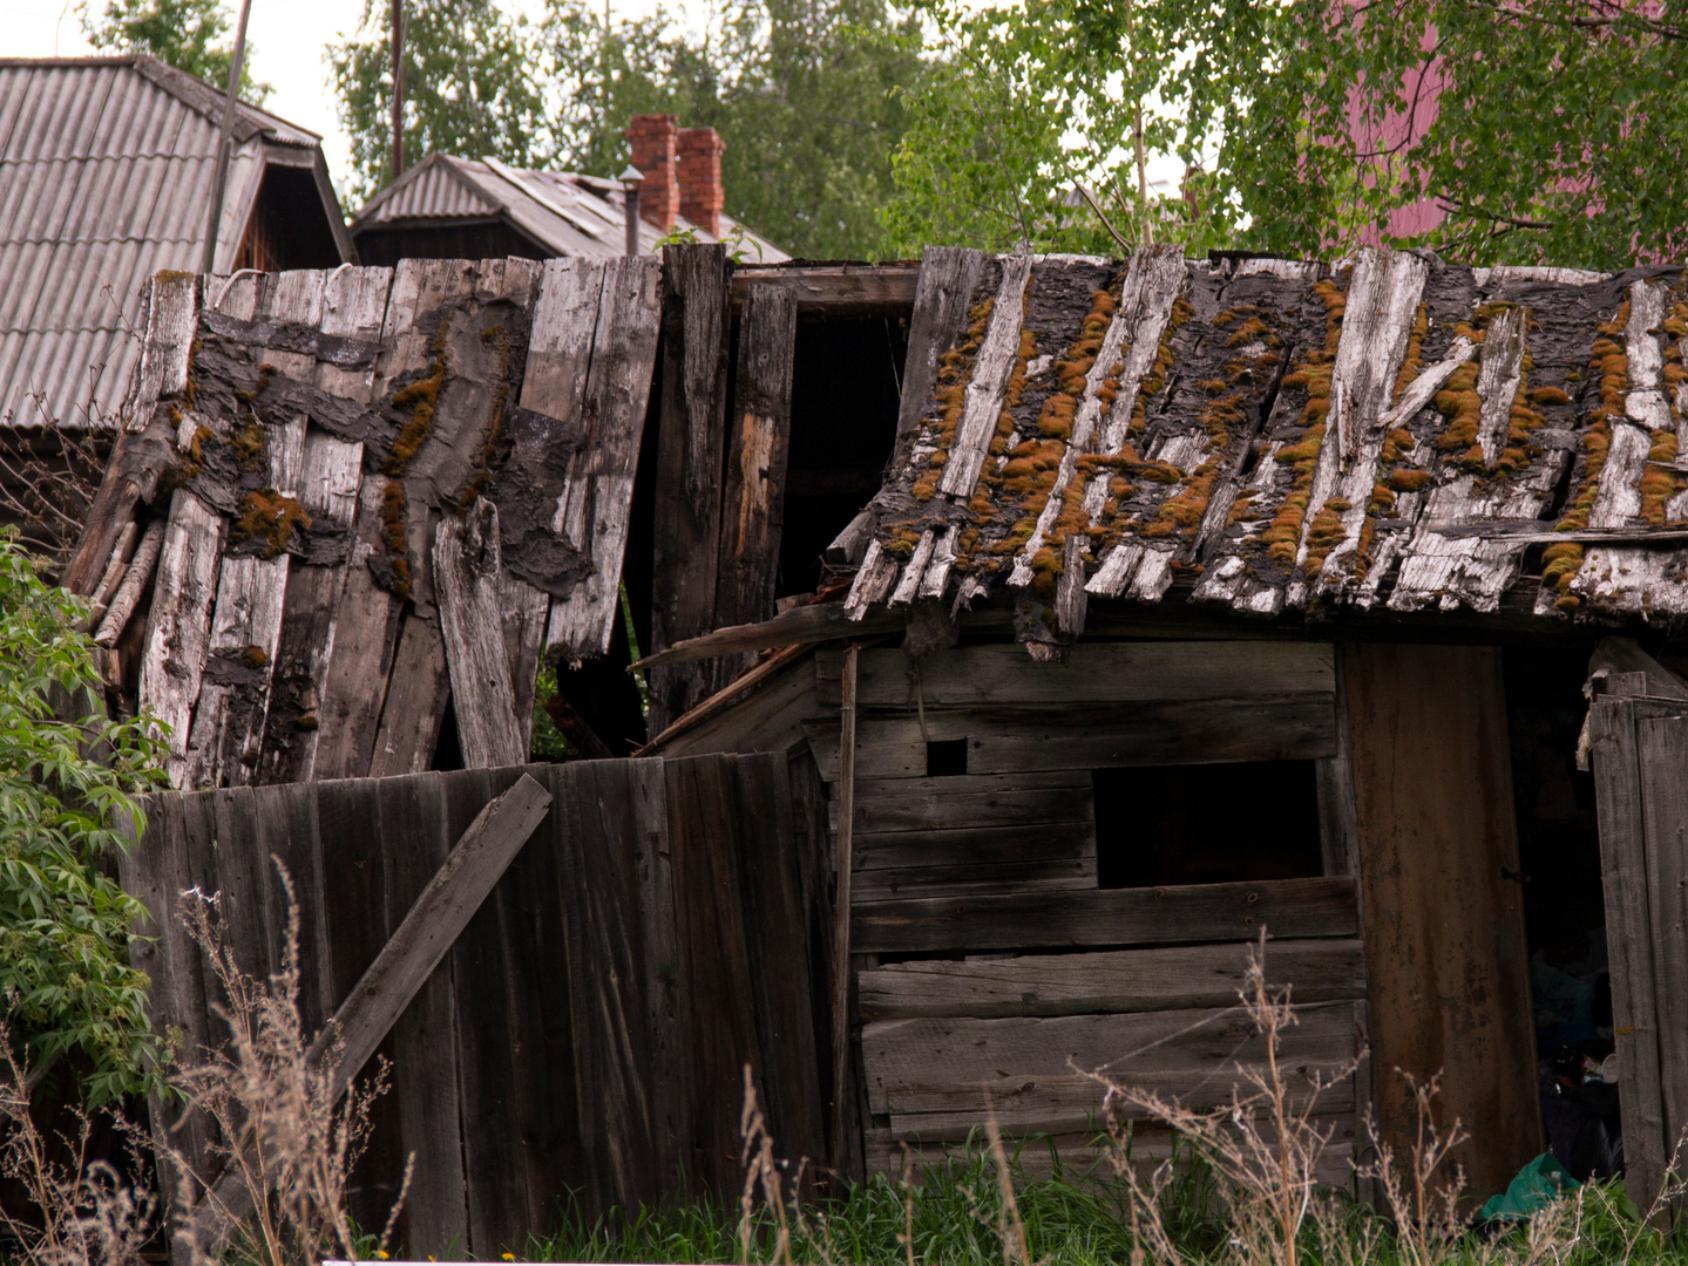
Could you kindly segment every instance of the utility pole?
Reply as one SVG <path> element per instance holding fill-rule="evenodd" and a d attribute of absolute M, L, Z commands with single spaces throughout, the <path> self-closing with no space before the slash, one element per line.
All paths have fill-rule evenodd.
<path fill-rule="evenodd" d="M 391 73 L 393 85 L 391 125 L 392 139 L 392 175 L 395 180 L 404 172 L 403 114 L 403 0 L 391 0 Z"/>
<path fill-rule="evenodd" d="M 235 44 L 230 67 L 214 169 L 212 197 L 208 210 L 204 244 L 200 272 L 208 274 L 214 271 L 221 213 L 225 196 L 234 116 L 244 60 L 245 44 L 251 0 L 243 0 L 240 10 Z"/>

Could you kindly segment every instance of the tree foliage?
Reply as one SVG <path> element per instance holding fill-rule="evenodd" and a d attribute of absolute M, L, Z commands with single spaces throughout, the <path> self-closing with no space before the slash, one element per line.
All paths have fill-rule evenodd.
<path fill-rule="evenodd" d="M 475 158 L 490 156 L 521 167 L 543 160 L 549 150 L 547 110 L 535 57 L 535 34 L 524 18 L 512 15 L 494 0 L 407 0 L 404 9 L 405 162 L 412 166 L 433 151 Z M 353 169 L 349 205 L 359 205 L 391 180 L 391 7 L 379 0 L 365 0 L 361 33 L 329 49 L 330 66 L 341 121 L 351 141 Z"/>
<path fill-rule="evenodd" d="M 621 171 L 630 156 L 622 134 L 633 113 L 673 112 L 684 126 L 714 126 L 726 142 L 722 168 L 728 213 L 792 253 L 834 256 L 873 255 L 884 241 L 878 213 L 892 191 L 891 156 L 906 126 L 906 95 L 928 72 L 916 25 L 880 0 L 726 0 L 702 31 L 691 31 L 664 14 L 609 25 L 590 0 L 552 0 L 532 24 L 506 16 L 493 0 L 411 0 L 406 11 L 406 163 L 436 151 L 608 175 Z M 358 195 L 367 196 L 388 179 L 390 89 L 385 5 L 366 14 L 365 32 L 332 52 L 343 121 L 352 136 Z"/>
<path fill-rule="evenodd" d="M 92 45 L 106 51 L 147 53 L 218 88 L 226 88 L 233 52 L 234 20 L 224 0 L 111 0 L 99 5 L 84 2 L 81 8 L 82 25 Z M 241 96 L 260 103 L 268 94 L 268 85 L 255 81 L 251 75 L 252 45 L 248 40 L 241 81 Z"/>
<path fill-rule="evenodd" d="M 1672 159 L 1688 136 L 1688 104 L 1672 88 L 1688 64 L 1688 6 L 1677 0 L 1289 0 L 1040 0 L 985 10 L 947 0 L 930 0 L 925 12 L 970 74 L 932 79 L 912 102 L 914 121 L 897 158 L 897 194 L 887 218 L 900 244 L 963 230 L 986 242 L 1024 234 L 1043 246 L 1097 240 L 1095 227 L 1062 203 L 1075 179 L 1120 194 L 1106 199 L 1121 233 L 1314 256 L 1379 241 L 1428 246 L 1470 263 L 1545 262 L 1603 268 L 1676 252 L 1688 227 L 1688 172 Z M 1162 190 L 1137 179 L 1145 169 L 1163 172 Z"/>
<path fill-rule="evenodd" d="M 74 1054 L 88 1097 L 97 1104 L 139 1089 L 150 1079 L 161 1052 L 146 1013 L 146 977 L 127 963 L 132 930 L 147 912 L 106 873 L 126 823 L 138 838 L 144 820 L 135 795 L 158 784 L 159 745 L 143 720 L 111 721 L 105 713 L 90 639 L 78 630 L 82 601 L 44 583 L 9 529 L 0 533 L 0 996 L 6 1003 L 8 1029 L 36 1064 Z"/>

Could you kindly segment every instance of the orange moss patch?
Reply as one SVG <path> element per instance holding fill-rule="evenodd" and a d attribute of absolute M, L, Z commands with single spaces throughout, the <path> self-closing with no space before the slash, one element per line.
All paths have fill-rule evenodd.
<path fill-rule="evenodd" d="M 275 558 L 285 551 L 297 531 L 310 529 L 312 521 L 310 515 L 296 499 L 271 489 L 247 492 L 242 499 L 235 525 L 236 539 L 262 541 L 262 557 Z"/>

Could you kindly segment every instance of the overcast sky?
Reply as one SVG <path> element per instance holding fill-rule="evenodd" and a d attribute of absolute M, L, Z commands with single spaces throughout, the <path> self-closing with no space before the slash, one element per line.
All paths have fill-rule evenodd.
<path fill-rule="evenodd" d="M 349 164 L 349 147 L 340 131 L 323 46 L 347 32 L 361 18 L 362 0 L 253 0 L 249 30 L 254 78 L 272 85 L 266 108 L 293 123 L 323 135 L 325 151 L 337 185 L 343 187 Z M 77 10 L 78 0 L 0 0 L 0 14 L 7 32 L 0 49 L 12 56 L 72 56 L 90 53 Z M 612 12 L 616 17 L 641 17 L 660 7 L 659 0 L 614 0 Z M 514 11 L 535 14 L 542 8 L 540 0 L 500 0 Z M 692 8 L 696 0 L 677 5 L 671 0 L 667 8 Z"/>

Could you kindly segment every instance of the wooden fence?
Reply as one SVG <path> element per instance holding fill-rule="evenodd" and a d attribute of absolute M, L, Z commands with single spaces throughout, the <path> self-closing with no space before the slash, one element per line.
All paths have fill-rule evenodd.
<path fill-rule="evenodd" d="M 784 757 L 762 755 L 588 762 L 168 794 L 153 802 L 149 830 L 125 862 L 125 882 L 154 912 L 157 937 L 138 952 L 152 979 L 156 1020 L 181 1031 L 190 1051 L 217 1037 L 215 981 L 173 912 L 179 902 L 216 898 L 241 961 L 256 972 L 276 969 L 287 909 L 269 857 L 280 858 L 297 888 L 301 919 L 301 1006 L 307 1026 L 318 1026 L 351 990 L 476 814 L 526 771 L 554 797 L 547 817 L 386 1040 L 395 1089 L 378 1103 L 372 1149 L 358 1171 L 354 1208 L 366 1222 L 385 1212 L 411 1153 L 416 1169 L 400 1240 L 408 1253 L 491 1255 L 555 1224 L 571 1193 L 585 1212 L 738 1188 L 743 1067 L 749 1063 L 781 1155 L 823 1158 L 830 1083 L 825 809 L 816 786 L 790 775 Z M 190 1155 L 205 1146 L 201 1125 L 181 1126 Z"/>

